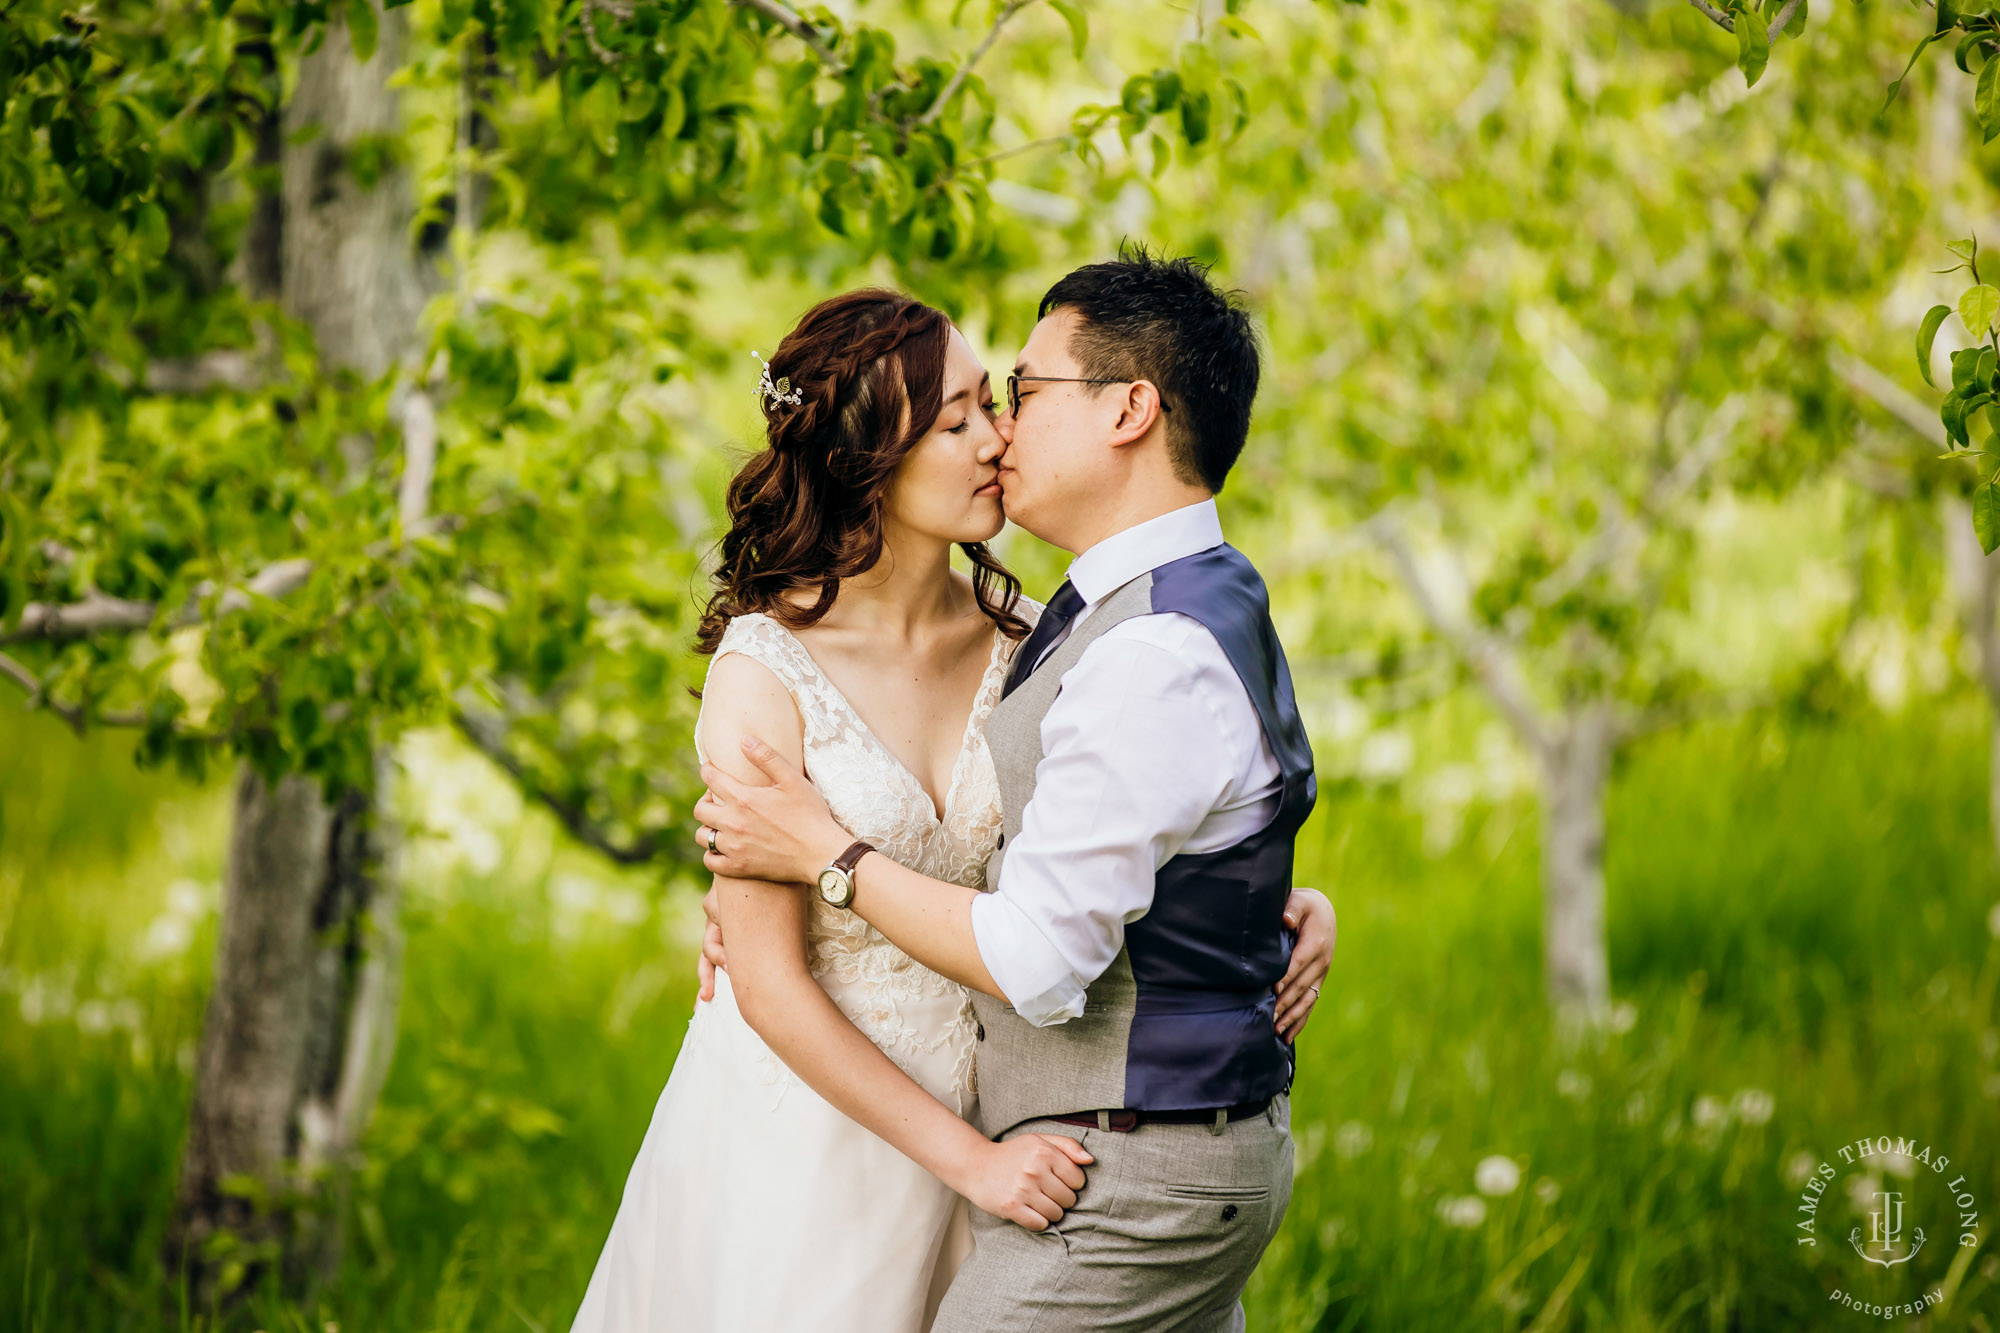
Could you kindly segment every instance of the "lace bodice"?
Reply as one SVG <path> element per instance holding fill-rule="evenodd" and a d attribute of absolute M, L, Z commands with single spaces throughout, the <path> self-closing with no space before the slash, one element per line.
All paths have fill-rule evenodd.
<path fill-rule="evenodd" d="M 871 732 L 853 707 L 791 632 L 763 613 L 733 618 L 715 652 L 715 660 L 735 652 L 756 660 L 777 675 L 795 701 L 803 724 L 805 769 L 840 824 L 890 858 L 929 877 L 983 888 L 985 865 L 1000 833 L 1002 815 L 998 787 L 984 733 L 985 719 L 997 703 L 1016 644 L 997 631 L 939 814 L 918 778 Z M 961 1111 L 970 1092 L 974 1020 L 965 989 L 920 965 L 854 913 L 832 907 L 811 895 L 806 939 L 812 972 L 852 1022 L 909 1073 L 949 1052 Z"/>

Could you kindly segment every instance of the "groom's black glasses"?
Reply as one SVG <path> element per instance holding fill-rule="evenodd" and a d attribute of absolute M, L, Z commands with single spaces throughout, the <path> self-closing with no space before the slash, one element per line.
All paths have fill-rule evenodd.
<path fill-rule="evenodd" d="M 1055 382 L 1103 385 L 1134 383 L 1134 380 L 1028 376 L 1010 374 L 1007 379 L 1007 393 L 1011 415 L 1019 415 L 1021 396 L 1018 385 L 1027 382 Z M 1161 411 L 1170 413 L 1172 408 L 1162 400 Z"/>

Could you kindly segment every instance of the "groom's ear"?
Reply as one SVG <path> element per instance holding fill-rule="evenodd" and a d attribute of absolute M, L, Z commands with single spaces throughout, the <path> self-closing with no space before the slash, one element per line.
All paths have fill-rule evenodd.
<path fill-rule="evenodd" d="M 1121 386 L 1108 386 L 1105 392 L 1118 394 L 1118 415 L 1108 441 L 1114 448 L 1135 444 L 1146 438 L 1163 418 L 1162 401 L 1157 386 L 1146 380 L 1137 380 Z"/>

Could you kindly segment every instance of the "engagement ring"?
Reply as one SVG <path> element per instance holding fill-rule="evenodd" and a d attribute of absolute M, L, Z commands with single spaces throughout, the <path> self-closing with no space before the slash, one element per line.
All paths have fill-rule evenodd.
<path fill-rule="evenodd" d="M 708 829 L 707 851 L 711 854 L 715 854 L 717 849 L 716 845 L 717 841 L 718 831 L 712 828 Z"/>

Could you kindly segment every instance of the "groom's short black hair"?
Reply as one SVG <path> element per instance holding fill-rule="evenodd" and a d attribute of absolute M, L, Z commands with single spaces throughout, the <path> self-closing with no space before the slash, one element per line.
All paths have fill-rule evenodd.
<path fill-rule="evenodd" d="M 1218 493 L 1244 446 L 1261 370 L 1256 335 L 1238 292 L 1220 290 L 1208 277 L 1208 266 L 1188 257 L 1170 259 L 1152 254 L 1140 245 L 1126 245 L 1115 260 L 1080 267 L 1056 283 L 1041 300 L 1039 318 L 1059 309 L 1073 310 L 1079 319 L 1069 343 L 1082 376 L 1112 380 L 1149 380 L 1172 411 L 1166 414 L 1168 453 L 1178 479 Z"/>

